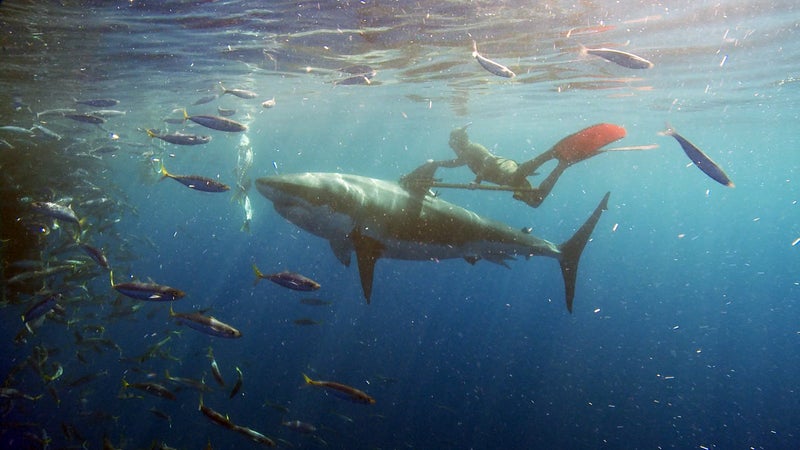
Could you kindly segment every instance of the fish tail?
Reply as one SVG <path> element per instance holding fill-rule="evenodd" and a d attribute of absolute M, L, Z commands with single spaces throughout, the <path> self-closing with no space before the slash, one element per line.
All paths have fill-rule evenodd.
<path fill-rule="evenodd" d="M 160 167 L 159 173 L 162 175 L 161 180 L 168 178 L 172 176 L 166 169 L 164 164 L 162 160 Z"/>
<path fill-rule="evenodd" d="M 77 227 L 75 239 L 76 244 L 80 244 L 81 237 L 83 236 L 85 231 L 86 231 L 85 226 L 88 221 L 88 217 L 84 217 L 80 219 L 79 219 L 77 223 Z"/>
<path fill-rule="evenodd" d="M 127 389 L 130 385 L 131 386 L 129 382 L 124 378 L 122 378 L 121 383 L 122 383 L 122 387 L 123 389 Z"/>
<path fill-rule="evenodd" d="M 157 136 L 155 132 L 151 129 L 147 129 L 145 130 L 149 137 L 153 138 Z"/>
<path fill-rule="evenodd" d="M 674 136 L 676 132 L 669 122 L 665 122 L 665 130 L 662 131 L 658 133 L 659 135 L 664 136 Z"/>
<path fill-rule="evenodd" d="M 188 112 L 187 112 L 186 108 L 183 108 L 183 113 L 184 121 L 188 120 L 189 118 Z"/>
<path fill-rule="evenodd" d="M 579 55 L 582 57 L 584 57 L 588 55 L 588 49 L 584 45 L 579 43 Z"/>
<path fill-rule="evenodd" d="M 229 92 L 229 90 L 225 88 L 221 81 L 220 80 L 219 84 L 223 92 L 223 95 Z"/>
<path fill-rule="evenodd" d="M 313 380 L 304 373 L 303 372 L 304 382 L 307 384 L 311 384 L 311 385 L 315 384 L 314 380 Z"/>
<path fill-rule="evenodd" d="M 477 44 L 475 40 L 472 40 L 473 46 L 472 58 L 473 57 L 477 57 L 479 54 L 477 48 Z"/>
<path fill-rule="evenodd" d="M 570 239 L 558 246 L 561 256 L 559 261 L 565 286 L 565 296 L 567 309 L 571 314 L 575 290 L 579 260 L 583 250 L 600 218 L 602 211 L 607 210 L 610 192 L 607 192 L 592 214 Z"/>
<path fill-rule="evenodd" d="M 170 306 L 169 313 L 170 317 L 175 317 L 176 313 L 174 312 L 173 305 L 174 302 L 170 302 Z M 169 378 L 168 376 L 167 378 Z"/>
<path fill-rule="evenodd" d="M 114 287 L 113 274 L 113 269 L 111 270 L 109 270 L 110 283 L 112 288 Z"/>
<path fill-rule="evenodd" d="M 255 263 L 253 263 L 252 266 L 253 270 L 255 274 L 256 278 L 254 282 L 254 286 L 257 285 L 264 276 L 264 274 L 260 271 Z"/>

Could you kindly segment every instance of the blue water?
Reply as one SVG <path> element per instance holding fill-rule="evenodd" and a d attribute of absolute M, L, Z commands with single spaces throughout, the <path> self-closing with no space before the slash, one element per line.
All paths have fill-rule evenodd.
<path fill-rule="evenodd" d="M 114 448 L 224 448 L 260 446 L 198 413 L 199 392 L 166 380 L 164 374 L 205 380 L 204 404 L 290 448 L 798 448 L 800 360 L 798 166 L 798 9 L 792 2 L 693 2 L 625 7 L 618 3 L 522 5 L 517 2 L 292 3 L 288 2 L 5 2 L 1 4 L 0 126 L 43 125 L 62 136 L 61 141 L 3 130 L 1 142 L 3 295 L 0 374 L 5 386 L 40 399 L 0 399 L 0 441 L 4 448 L 100 448 L 105 438 Z M 659 145 L 651 151 L 610 151 L 568 168 L 542 206 L 534 210 L 503 192 L 439 189 L 441 198 L 556 243 L 569 239 L 608 190 L 611 200 L 582 256 L 573 313 L 567 313 L 558 265 L 552 258 L 519 258 L 506 268 L 486 262 L 378 260 L 371 304 L 364 302 L 356 266 L 343 267 L 323 241 L 280 217 L 255 188 L 248 191 L 254 212 L 249 232 L 241 230 L 246 212 L 231 194 L 200 193 L 158 176 L 156 160 L 163 160 L 171 173 L 209 176 L 235 187 L 239 135 L 161 121 L 186 106 L 191 114 L 215 114 L 218 106 L 238 109 L 233 119 L 246 123 L 254 158 L 249 177 L 308 172 L 342 172 L 395 181 L 428 159 L 450 159 L 449 131 L 470 122 L 469 137 L 498 154 L 521 162 L 534 157 L 568 135 L 600 121 L 624 125 L 628 136 L 610 147 Z M 203 310 L 243 332 L 237 341 L 212 337 L 175 323 L 166 305 L 121 298 L 109 285 L 107 274 L 73 246 L 75 226 L 32 215 L 31 201 L 68 202 L 85 222 L 81 239 L 103 249 L 114 267 L 114 280 L 151 280 L 186 291 L 175 311 Z M 117 98 L 124 116 L 110 118 L 101 128 L 34 112 L 74 107 L 73 98 Z M 720 164 L 737 186 L 731 190 L 694 168 L 673 138 L 658 135 L 666 121 Z M 19 316 L 41 297 L 43 288 L 63 293 L 63 314 L 49 314 L 31 335 L 23 332 Z M 254 286 L 253 261 L 265 272 L 294 271 L 318 281 L 323 288 L 311 294 L 291 291 L 265 280 Z M 652 70 L 632 70 L 578 52 L 579 44 L 632 51 L 654 62 Z M 304 384 L 302 374 L 352 385 L 376 399 L 374 406 L 351 403 Z M 53 266 L 72 259 L 79 269 L 22 284 L 8 283 L 21 259 Z M 213 136 L 206 146 L 180 147 L 146 137 L 145 127 Z M 345 76 L 336 68 L 367 63 L 378 71 L 370 85 L 333 85 Z M 518 73 L 512 81 L 489 74 L 471 56 L 473 38 L 483 54 Z M 191 106 L 200 97 L 221 92 L 218 82 L 259 93 L 254 100 L 225 95 L 205 105 Z M 176 394 L 174 401 L 122 386 L 122 381 L 163 383 Z M 474 176 L 463 167 L 437 172 L 445 182 L 468 183 Z M 318 431 L 305 436 L 280 424 L 293 419 L 313 424 Z M 39 238 L 20 226 L 40 220 L 53 229 Z M 211 377 L 210 347 L 227 383 L 223 389 Z M 244 373 L 241 392 L 229 400 L 237 366 Z M 110 143 L 121 147 L 114 154 L 88 155 L 91 150 Z M 306 296 L 331 301 L 327 307 L 300 304 Z M 529 179 L 536 185 L 554 165 L 550 163 Z M 69 385 L 88 373 L 100 375 L 75 387 Z M 265 110 L 259 103 L 274 96 L 277 106 Z M 102 209 L 87 206 L 100 197 L 109 201 Z M 312 318 L 318 325 L 295 325 L 299 318 Z M 59 365 L 64 375 L 47 383 Z M 146 351 L 167 338 L 149 358 Z"/>

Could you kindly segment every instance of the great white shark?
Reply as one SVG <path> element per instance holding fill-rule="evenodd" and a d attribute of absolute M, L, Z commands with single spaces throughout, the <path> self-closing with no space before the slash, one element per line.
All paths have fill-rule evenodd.
<path fill-rule="evenodd" d="M 335 255 L 345 266 L 349 266 L 353 251 L 356 256 L 363 292 L 368 304 L 371 296 L 375 264 L 379 258 L 426 261 L 461 258 L 472 264 L 482 259 L 508 267 L 506 261 L 518 256 L 547 256 L 559 261 L 564 282 L 567 310 L 572 312 L 579 259 L 608 201 L 610 193 L 606 193 L 592 214 L 570 239 L 559 245 L 523 232 L 506 224 L 482 217 L 473 212 L 418 190 L 408 189 L 396 183 L 362 176 L 336 173 L 302 173 L 262 177 L 255 181 L 260 193 L 272 202 L 276 211 L 293 224 L 313 234 L 328 240 Z"/>

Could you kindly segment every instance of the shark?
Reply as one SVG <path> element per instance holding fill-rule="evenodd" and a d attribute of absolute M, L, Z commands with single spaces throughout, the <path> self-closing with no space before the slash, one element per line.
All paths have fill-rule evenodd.
<path fill-rule="evenodd" d="M 583 225 L 565 242 L 556 244 L 488 218 L 432 195 L 427 190 L 411 189 L 394 182 L 352 174 L 332 173 L 299 173 L 268 176 L 256 179 L 256 187 L 261 194 L 271 201 L 276 212 L 296 226 L 328 241 L 335 256 L 344 266 L 350 266 L 353 252 L 356 257 L 363 294 L 369 304 L 372 293 L 375 264 L 380 259 L 427 261 L 461 258 L 471 264 L 483 260 L 509 267 L 507 261 L 522 257 L 544 256 L 556 259 L 560 265 L 565 288 L 566 308 L 571 314 L 580 257 L 608 203 L 610 192 L 605 195 Z"/>

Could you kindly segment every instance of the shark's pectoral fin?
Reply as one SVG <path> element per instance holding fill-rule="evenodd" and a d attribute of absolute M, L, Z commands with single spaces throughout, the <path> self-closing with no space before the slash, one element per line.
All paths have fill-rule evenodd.
<path fill-rule="evenodd" d="M 360 230 L 356 229 L 350 233 L 350 238 L 355 249 L 362 288 L 365 297 L 368 304 L 370 303 L 375 263 L 379 258 L 384 248 L 383 244 L 376 240 L 361 234 Z"/>
<path fill-rule="evenodd" d="M 349 267 L 351 260 L 351 255 L 353 248 L 353 244 L 345 239 L 339 240 L 330 240 L 329 242 L 331 249 L 336 257 L 341 263 L 347 267 Z"/>
<path fill-rule="evenodd" d="M 471 255 L 473 256 L 465 256 L 464 258 L 469 264 L 474 265 L 481 259 L 479 256 Z"/>

